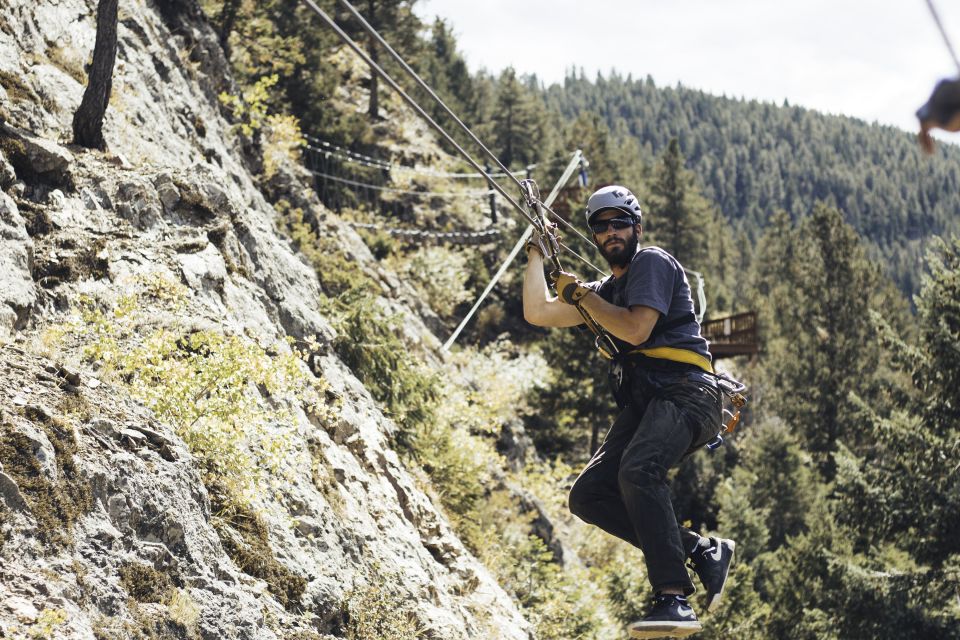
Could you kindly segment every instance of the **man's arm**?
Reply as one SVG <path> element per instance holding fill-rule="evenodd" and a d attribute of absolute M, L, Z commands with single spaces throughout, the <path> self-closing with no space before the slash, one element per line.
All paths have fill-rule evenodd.
<path fill-rule="evenodd" d="M 533 325 L 547 327 L 570 327 L 582 324 L 583 320 L 576 308 L 561 301 L 550 294 L 544 275 L 543 259 L 539 251 L 532 249 L 528 251 L 528 260 L 525 272 L 523 286 L 523 308 L 525 320 Z"/>
<path fill-rule="evenodd" d="M 580 300 L 580 304 L 602 327 L 617 338 L 634 345 L 642 344 L 648 340 L 653 329 L 661 314 L 654 308 L 641 305 L 636 305 L 629 308 L 622 307 L 611 304 L 594 292 L 590 292 Z"/>

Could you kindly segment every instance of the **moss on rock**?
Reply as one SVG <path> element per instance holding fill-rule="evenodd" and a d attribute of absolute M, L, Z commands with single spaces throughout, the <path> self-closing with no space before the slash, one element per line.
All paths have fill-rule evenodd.
<path fill-rule="evenodd" d="M 58 546 L 71 546 L 70 532 L 75 522 L 91 508 L 92 502 L 90 487 L 79 471 L 74 459 L 77 447 L 70 425 L 59 419 L 50 417 L 43 412 L 28 406 L 24 411 L 25 416 L 42 429 L 53 446 L 59 482 L 53 483 L 46 478 L 36 455 L 34 442 L 8 422 L 0 423 L 0 456 L 4 470 L 17 484 L 30 510 L 37 522 L 38 536 L 43 542 Z"/>
<path fill-rule="evenodd" d="M 307 583 L 305 578 L 287 568 L 277 560 L 269 543 L 268 530 L 261 517 L 245 504 L 230 498 L 229 492 L 208 478 L 207 485 L 210 495 L 213 512 L 218 515 L 212 519 L 212 523 L 228 555 L 243 572 L 265 581 L 270 592 L 285 609 L 294 613 L 302 608 L 300 601 Z"/>

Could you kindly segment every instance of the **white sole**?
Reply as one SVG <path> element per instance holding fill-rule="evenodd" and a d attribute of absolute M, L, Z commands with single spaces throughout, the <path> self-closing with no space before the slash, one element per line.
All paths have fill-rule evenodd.
<path fill-rule="evenodd" d="M 687 636 L 702 630 L 702 625 L 698 622 L 690 622 L 666 623 L 661 623 L 633 624 L 628 629 L 629 637 L 636 639 L 663 638 L 678 638 Z"/>
<path fill-rule="evenodd" d="M 721 588 L 707 603 L 707 611 L 712 613 L 718 608 L 721 602 L 723 590 L 729 575 L 730 570 L 734 564 L 736 543 L 732 540 L 724 540 L 730 543 L 731 556 L 730 561 L 727 567 L 727 571 L 723 579 L 723 584 Z"/>

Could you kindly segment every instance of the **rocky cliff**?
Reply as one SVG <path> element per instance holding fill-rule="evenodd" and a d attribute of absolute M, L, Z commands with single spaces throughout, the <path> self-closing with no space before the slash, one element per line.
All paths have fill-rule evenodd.
<path fill-rule="evenodd" d="M 322 287 L 314 271 L 279 231 L 278 214 L 259 188 L 218 97 L 232 81 L 216 39 L 193 0 L 121 2 L 118 59 L 105 127 L 107 153 L 70 146 L 70 121 L 83 93 L 84 71 L 95 37 L 95 0 L 5 0 L 0 6 L 0 370 L 5 390 L 0 400 L 0 633 L 5 637 L 110 638 L 144 637 L 285 638 L 349 637 L 365 624 L 376 625 L 378 611 L 403 611 L 403 625 L 381 637 L 528 638 L 531 629 L 510 598 L 464 546 L 428 496 L 429 482 L 405 467 L 388 443 L 395 426 L 330 347 L 334 332 L 321 310 Z M 321 207 L 293 166 L 281 166 L 274 181 L 314 224 L 345 247 L 383 291 L 382 303 L 406 315 L 408 337 L 429 359 L 436 340 L 421 322 L 425 309 L 407 310 L 403 285 L 376 264 L 363 242 Z M 198 406 L 237 369 L 256 379 L 226 401 L 183 417 L 184 406 Z M 210 418 L 221 411 L 236 441 L 221 442 Z M 218 486 L 218 469 L 235 483 L 231 488 Z M 206 386 L 195 379 L 220 366 Z"/>

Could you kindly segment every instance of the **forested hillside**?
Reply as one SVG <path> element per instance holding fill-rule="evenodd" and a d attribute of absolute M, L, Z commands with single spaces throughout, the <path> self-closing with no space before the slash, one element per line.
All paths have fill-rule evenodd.
<path fill-rule="evenodd" d="M 804 216 L 817 201 L 841 209 L 847 222 L 878 249 L 870 254 L 882 259 L 902 290 L 909 293 L 918 291 L 921 258 L 926 238 L 960 230 L 960 149 L 944 144 L 933 159 L 922 155 L 914 136 L 894 128 L 868 124 L 850 117 L 826 115 L 800 107 L 720 97 L 681 87 L 657 87 L 651 77 L 641 81 L 614 75 L 591 81 L 581 76 L 569 76 L 562 86 L 550 86 L 546 92 L 547 104 L 570 120 L 585 112 L 600 114 L 611 129 L 628 132 L 641 143 L 646 158 L 661 154 L 671 138 L 677 138 L 690 167 L 696 174 L 705 196 L 720 207 L 726 218 L 755 241 L 769 220 L 771 212 L 783 209 L 794 219 Z"/>

